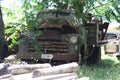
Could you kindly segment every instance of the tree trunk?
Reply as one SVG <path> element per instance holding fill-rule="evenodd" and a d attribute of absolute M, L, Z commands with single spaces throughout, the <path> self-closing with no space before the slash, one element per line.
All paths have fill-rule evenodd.
<path fill-rule="evenodd" d="M 5 35 L 4 37 L 4 24 L 2 16 L 2 12 L 1 7 L 0 5 L 0 38 L 4 39 Z"/>
<path fill-rule="evenodd" d="M 32 79 L 32 73 L 26 73 L 28 74 L 24 74 L 14 75 L 8 78 L 10 79 L 7 80 L 11 79 L 12 80 L 27 80 Z"/>
<path fill-rule="evenodd" d="M 74 80 L 78 79 L 78 75 L 75 73 L 65 73 L 61 74 L 51 75 L 45 76 L 34 78 L 28 79 L 31 80 Z"/>
<path fill-rule="evenodd" d="M 7 65 L 3 63 L 1 63 L 0 66 L 0 76 L 8 73 Z"/>
<path fill-rule="evenodd" d="M 90 80 L 90 78 L 88 77 L 82 77 L 80 78 L 76 80 Z"/>
<path fill-rule="evenodd" d="M 7 74 L 0 76 L 0 80 L 9 80 L 12 76 L 12 74 Z"/>
<path fill-rule="evenodd" d="M 4 28 L 4 24 L 2 16 L 2 12 L 1 7 L 0 5 L 0 62 L 3 62 L 4 58 L 8 56 L 8 47 L 5 41 Z"/>
<path fill-rule="evenodd" d="M 15 75 L 11 77 L 9 77 L 9 79 L 16 80 L 74 80 L 78 79 L 78 75 L 75 73 L 66 73 L 53 75 L 44 76 L 35 78 L 33 78 L 31 73 L 26 74 L 16 75 Z"/>
<path fill-rule="evenodd" d="M 53 75 L 65 73 L 69 73 L 74 72 L 78 70 L 78 64 L 74 62 L 74 63 L 65 64 L 51 67 L 49 68 L 41 69 L 37 69 L 33 71 L 33 77 L 37 77 L 49 75 Z"/>
<path fill-rule="evenodd" d="M 33 70 L 38 69 L 48 68 L 52 66 L 51 65 L 47 63 L 43 64 L 33 64 L 19 65 L 13 65 L 8 68 L 8 69 L 11 73 L 12 74 L 16 75 L 14 74 L 20 74 L 32 72 Z"/>

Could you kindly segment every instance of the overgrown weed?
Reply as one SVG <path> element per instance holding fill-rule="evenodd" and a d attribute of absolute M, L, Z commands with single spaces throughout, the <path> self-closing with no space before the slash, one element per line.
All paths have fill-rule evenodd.
<path fill-rule="evenodd" d="M 94 65 L 88 66 L 84 66 L 81 68 L 80 69 L 77 73 L 78 73 L 79 77 L 84 77 L 82 76 L 87 77 L 91 78 L 89 79 L 92 80 L 120 80 L 120 62 L 116 57 L 112 56 L 113 57 L 105 55 L 106 56 L 102 57 L 102 60 L 96 64 Z"/>

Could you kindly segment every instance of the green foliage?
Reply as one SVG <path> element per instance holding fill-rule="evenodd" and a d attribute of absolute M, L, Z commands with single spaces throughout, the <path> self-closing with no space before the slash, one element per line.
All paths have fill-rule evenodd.
<path fill-rule="evenodd" d="M 30 32 L 34 32 L 34 28 L 36 25 L 36 15 L 43 7 L 40 2 L 39 0 L 31 0 L 33 1 L 25 0 L 20 0 L 22 3 L 22 7 L 21 7 L 23 11 L 25 20 L 24 21 L 26 22 L 26 26 L 27 28 Z"/>
<path fill-rule="evenodd" d="M 118 0 L 103 0 L 105 1 L 101 0 L 42 0 L 43 7 L 44 5 L 46 9 L 47 8 L 53 6 L 52 7 L 59 10 L 64 9 L 68 9 L 72 6 L 74 8 L 76 17 L 79 18 L 80 18 L 84 19 L 85 17 L 84 13 L 89 12 L 93 14 L 99 16 L 97 17 L 102 17 L 100 16 L 104 17 L 109 21 L 113 20 L 114 19 L 118 22 L 120 22 L 120 5 L 119 7 L 120 1 Z M 47 7 L 46 6 L 47 4 Z"/>
<path fill-rule="evenodd" d="M 120 69 L 119 71 L 120 67 L 120 61 L 118 60 L 116 59 L 118 58 L 111 56 L 113 57 L 108 56 L 104 56 L 101 61 L 97 64 L 92 66 L 84 66 L 78 71 L 77 72 L 80 78 L 81 77 L 85 77 L 83 76 L 88 77 L 91 79 L 89 80 L 119 80 L 120 78 Z"/>
<path fill-rule="evenodd" d="M 42 2 L 41 2 L 45 9 L 46 8 L 53 7 L 55 9 L 59 10 L 64 9 L 68 9 L 68 6 L 70 1 L 68 0 L 42 0 Z"/>
<path fill-rule="evenodd" d="M 119 26 L 115 28 L 118 30 L 120 30 L 120 26 Z"/>
<path fill-rule="evenodd" d="M 24 25 L 25 21 L 23 20 L 24 18 L 24 14 L 21 12 L 23 12 L 21 8 L 19 7 L 21 6 L 16 5 L 12 5 L 12 7 L 15 7 L 11 9 L 10 7 L 4 7 L 3 5 L 2 9 L 5 14 L 3 20 L 4 18 L 5 28 L 5 34 L 8 36 L 6 37 L 12 39 L 12 44 L 9 45 L 10 48 L 12 48 L 16 43 L 17 38 L 19 34 L 19 31 L 20 33 L 23 29 L 24 30 L 25 23 Z"/>
<path fill-rule="evenodd" d="M 36 54 L 40 55 L 44 52 L 41 51 L 42 46 L 40 44 L 37 40 L 33 40 L 31 43 L 31 44 L 34 48 L 34 49 L 36 52 Z"/>
<path fill-rule="evenodd" d="M 83 13 L 84 9 L 84 4 L 85 6 L 84 1 L 85 0 L 73 0 L 73 4 L 71 5 L 73 5 L 75 10 L 75 14 L 77 18 L 84 18 L 84 11 Z"/>
<path fill-rule="evenodd" d="M 34 31 L 34 27 L 41 23 L 37 23 L 36 18 L 36 14 L 42 9 L 54 8 L 55 9 L 60 10 L 65 9 L 63 10 L 70 9 L 72 6 L 75 12 L 76 13 L 74 13 L 78 19 L 85 19 L 85 13 L 88 12 L 92 13 L 93 15 L 97 15 L 99 17 L 105 17 L 108 21 L 112 21 L 110 20 L 114 19 L 118 22 L 120 22 L 120 5 L 119 7 L 120 1 L 118 0 L 13 0 L 14 4 L 9 7 L 4 7 L 3 5 L 2 10 L 5 12 L 6 16 L 4 16 L 4 21 L 6 26 L 5 27 L 5 33 L 7 36 L 7 37 L 12 39 L 12 42 L 13 44 L 9 46 L 11 47 L 15 44 L 18 37 L 22 32 L 26 31 L 26 30 L 30 32 L 30 35 L 35 36 L 37 36 L 41 34 L 41 32 L 39 31 Z M 7 27 L 10 26 L 11 26 L 11 28 Z M 44 16 L 43 14 L 42 16 Z"/>
<path fill-rule="evenodd" d="M 35 27 L 37 23 L 36 22 L 36 15 L 43 7 L 40 2 L 39 0 L 31 0 L 33 1 L 29 0 L 31 1 L 27 0 L 19 0 L 20 5 L 19 3 L 19 5 L 14 5 L 17 4 L 17 1 L 13 2 L 16 3 L 10 6 L 12 7 L 4 7 L 3 5 L 2 9 L 5 13 L 6 15 L 4 16 L 5 26 L 6 24 L 5 29 L 5 34 L 8 36 L 6 37 L 12 39 L 12 44 L 9 45 L 10 49 L 11 48 L 16 44 L 20 43 L 26 40 L 29 40 L 30 38 L 31 37 L 27 37 L 29 35 L 26 35 L 26 37 L 27 38 L 23 38 L 19 40 L 18 39 L 20 36 L 21 35 L 25 33 L 23 32 L 27 32 L 26 31 L 30 33 L 29 36 L 38 36 L 42 33 L 39 31 L 34 31 L 34 27 Z M 38 45 L 37 43 L 33 45 Z M 16 41 L 18 40 L 18 42 Z"/>
<path fill-rule="evenodd" d="M 36 37 L 40 35 L 41 33 L 41 32 L 37 30 L 35 32 L 34 27 L 37 26 L 35 25 L 39 23 L 36 23 L 36 15 L 43 7 L 39 0 L 31 0 L 33 1 L 22 0 L 23 2 L 22 8 L 25 15 L 24 18 L 25 16 L 26 22 L 25 20 L 26 24 L 26 27 L 28 31 L 29 31 L 31 36 Z M 40 49 L 41 49 L 41 46 L 36 39 L 35 40 L 31 40 L 33 41 L 31 42 L 33 47 L 34 47 L 34 48 L 36 52 L 37 53 L 41 54 L 42 53 Z"/>
<path fill-rule="evenodd" d="M 118 0 L 110 0 L 112 1 L 109 0 L 107 1 L 100 1 L 96 2 L 97 6 L 94 6 L 93 9 L 92 9 L 94 14 L 99 16 L 106 17 L 107 20 L 110 21 L 114 19 L 115 20 L 118 22 L 120 21 L 120 17 L 119 19 L 120 13 L 120 7 L 118 6 L 120 3 L 120 1 Z"/>

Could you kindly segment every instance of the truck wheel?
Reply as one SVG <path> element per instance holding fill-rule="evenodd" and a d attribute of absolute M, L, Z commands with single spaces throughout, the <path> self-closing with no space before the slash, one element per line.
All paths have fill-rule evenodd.
<path fill-rule="evenodd" d="M 80 52 L 78 56 L 79 56 L 78 63 L 78 64 L 82 66 L 85 62 L 84 55 L 84 48 L 85 48 L 83 44 L 80 49 Z"/>
<path fill-rule="evenodd" d="M 88 65 L 95 64 L 101 59 L 101 48 L 97 46 L 93 47 L 94 46 L 90 46 L 88 50 L 90 55 L 86 60 L 86 62 Z"/>

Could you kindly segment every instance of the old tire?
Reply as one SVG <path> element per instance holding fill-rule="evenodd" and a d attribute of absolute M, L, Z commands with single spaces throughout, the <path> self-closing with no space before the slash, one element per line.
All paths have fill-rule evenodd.
<path fill-rule="evenodd" d="M 88 65 L 95 64 L 101 59 L 101 48 L 97 46 L 93 47 L 94 46 L 89 46 L 89 49 L 88 50 L 90 55 L 86 60 L 86 62 Z"/>

